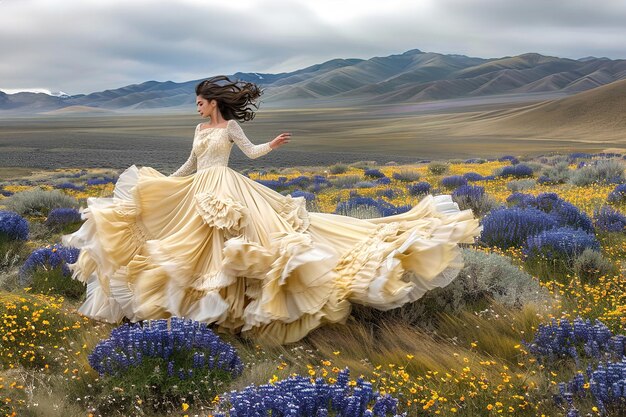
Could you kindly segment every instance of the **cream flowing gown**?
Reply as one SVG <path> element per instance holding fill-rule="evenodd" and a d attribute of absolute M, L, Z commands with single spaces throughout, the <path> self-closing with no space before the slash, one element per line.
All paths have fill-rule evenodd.
<path fill-rule="evenodd" d="M 226 128 L 196 128 L 191 155 L 185 164 L 169 177 L 149 167 L 138 168 L 133 165 L 120 175 L 112 198 L 89 198 L 81 214 L 86 221 L 76 233 L 63 236 L 63 244 L 81 249 L 79 259 L 70 266 L 74 278 L 87 283 L 86 299 L 79 312 L 97 320 L 115 323 L 126 317 L 132 321 L 178 316 L 215 324 L 222 330 L 267 336 L 282 343 L 297 341 L 322 323 L 343 322 L 350 313 L 352 302 L 384 310 L 395 308 L 416 300 L 432 288 L 445 286 L 455 278 L 463 264 L 457 243 L 471 243 L 480 229 L 470 210 L 460 211 L 449 196 L 428 196 L 409 211 L 399 215 L 365 220 L 332 214 L 307 212 L 304 197 L 284 196 L 228 168 L 229 155 L 234 142 L 251 159 L 270 152 L 269 143 L 254 145 L 248 140 L 237 122 L 231 119 Z"/>

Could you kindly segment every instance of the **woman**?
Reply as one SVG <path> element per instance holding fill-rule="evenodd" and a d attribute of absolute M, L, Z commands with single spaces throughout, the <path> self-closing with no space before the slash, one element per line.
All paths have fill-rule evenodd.
<path fill-rule="evenodd" d="M 252 106 L 261 93 L 257 85 L 216 77 L 200 83 L 196 88 L 198 113 L 210 121 L 196 126 L 191 155 L 182 167 L 168 177 L 149 167 L 127 169 L 119 178 L 112 198 L 90 198 L 82 216 L 87 219 L 79 231 L 63 237 L 64 244 L 82 249 L 77 262 L 71 266 L 74 278 L 87 283 L 87 299 L 79 311 L 89 317 L 115 323 L 126 317 L 132 321 L 179 316 L 216 324 L 222 330 L 267 336 L 282 343 L 297 341 L 324 322 L 343 322 L 349 314 L 352 302 L 382 309 L 391 309 L 420 298 L 427 290 L 449 284 L 463 265 L 457 243 L 471 243 L 478 230 L 478 223 L 469 210 L 460 211 L 448 196 L 426 197 L 408 212 L 394 216 L 364 220 L 331 214 L 306 212 L 304 197 L 284 196 L 228 168 L 228 159 L 234 142 L 249 158 L 257 158 L 289 142 L 291 134 L 284 132 L 268 143 L 254 146 L 247 138 L 238 123 L 254 118 Z"/>

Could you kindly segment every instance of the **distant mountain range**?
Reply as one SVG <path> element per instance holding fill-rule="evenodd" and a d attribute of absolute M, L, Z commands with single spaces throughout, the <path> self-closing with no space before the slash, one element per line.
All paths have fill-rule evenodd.
<path fill-rule="evenodd" d="M 302 107 L 408 103 L 469 97 L 477 97 L 507 94 L 558 93 L 568 95 L 584 91 L 626 78 L 626 60 L 613 60 L 606 58 L 587 57 L 575 60 L 530 53 L 512 57 L 488 59 L 425 52 L 415 49 L 401 54 L 367 59 L 335 59 L 292 72 L 279 74 L 235 73 L 232 77 L 260 84 L 264 89 L 262 106 L 275 107 L 297 106 Z M 0 114 L 26 113 L 105 112 L 134 112 L 187 111 L 195 105 L 194 87 L 201 80 L 193 80 L 184 83 L 150 81 L 105 91 L 70 96 L 28 92 L 9 94 L 0 91 Z"/>

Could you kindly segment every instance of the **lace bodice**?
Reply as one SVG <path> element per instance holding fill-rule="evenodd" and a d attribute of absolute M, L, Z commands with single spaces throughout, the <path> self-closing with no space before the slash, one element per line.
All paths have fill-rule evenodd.
<path fill-rule="evenodd" d="M 239 124 L 234 120 L 229 120 L 226 127 L 222 128 L 201 128 L 202 124 L 199 124 L 196 128 L 191 153 L 187 161 L 176 171 L 169 176 L 184 176 L 192 174 L 196 170 L 200 170 L 217 166 L 227 166 L 233 143 L 235 143 L 243 152 L 247 156 L 252 159 L 262 156 L 268 153 L 272 150 L 268 142 L 260 145 L 254 145 L 246 136 Z"/>

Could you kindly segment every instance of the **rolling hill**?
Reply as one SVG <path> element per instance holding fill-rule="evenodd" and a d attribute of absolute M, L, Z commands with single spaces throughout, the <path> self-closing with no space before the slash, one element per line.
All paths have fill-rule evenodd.
<path fill-rule="evenodd" d="M 624 114 L 626 107 L 626 79 L 624 79 L 556 100 L 551 100 L 510 110 L 485 112 L 476 114 L 469 118 L 467 123 L 459 127 L 459 134 L 470 135 L 483 134 L 490 131 L 492 135 L 498 135 L 526 137 L 577 137 L 601 140 L 613 139 L 623 141 L 626 137 L 626 118 Z"/>
<path fill-rule="evenodd" d="M 534 53 L 523 54 L 518 56 L 487 59 L 455 55 L 446 55 L 414 49 L 400 54 L 368 59 L 335 59 L 291 72 L 278 74 L 236 73 L 232 77 L 257 83 L 264 87 L 263 106 L 278 108 L 285 107 L 336 107 L 360 105 L 410 103 L 457 98 L 550 93 L 570 95 L 626 79 L 626 60 L 588 57 L 577 60 L 546 56 Z M 13 94 L 0 93 L 0 114 L 30 113 L 47 112 L 73 106 L 83 106 L 125 112 L 189 111 L 194 102 L 194 88 L 199 79 L 180 83 L 151 81 L 88 94 L 58 97 L 45 94 L 24 92 Z"/>

